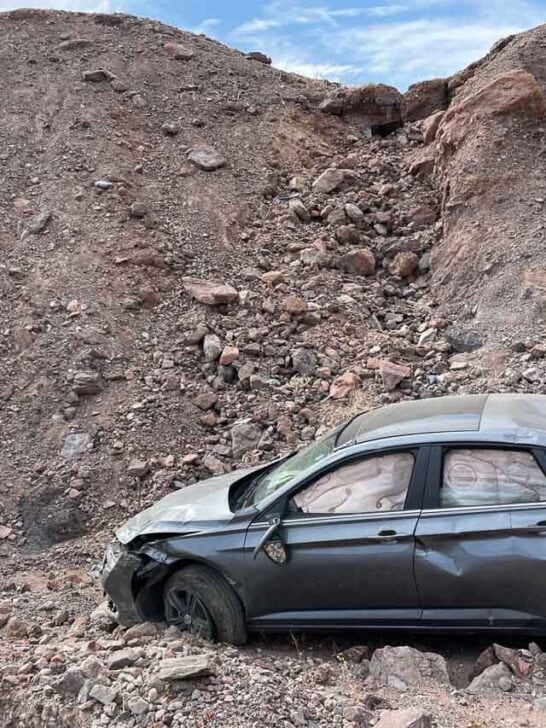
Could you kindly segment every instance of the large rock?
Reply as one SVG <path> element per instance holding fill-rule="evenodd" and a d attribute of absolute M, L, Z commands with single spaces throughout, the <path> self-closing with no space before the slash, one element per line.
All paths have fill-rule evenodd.
<path fill-rule="evenodd" d="M 351 170 L 347 170 L 339 168 L 328 168 L 317 177 L 312 186 L 315 191 L 328 194 L 336 189 L 348 178 L 353 178 L 354 174 Z"/>
<path fill-rule="evenodd" d="M 262 429 L 257 425 L 250 422 L 242 422 L 233 426 L 230 432 L 232 443 L 233 456 L 237 459 L 241 457 L 247 452 L 252 450 L 257 447 L 262 435 Z"/>
<path fill-rule="evenodd" d="M 360 382 L 359 377 L 353 372 L 347 371 L 334 379 L 329 388 L 329 396 L 333 399 L 341 399 L 346 397 L 359 386 Z"/>
<path fill-rule="evenodd" d="M 445 109 L 448 103 L 447 81 L 444 79 L 432 79 L 410 85 L 403 97 L 403 117 L 405 122 L 411 122 L 426 118 L 438 111 Z"/>
<path fill-rule="evenodd" d="M 231 303 L 237 301 L 239 297 L 237 290 L 230 285 L 210 280 L 203 280 L 185 276 L 182 280 L 183 289 L 188 293 L 198 302 L 208 305 L 215 305 Z"/>
<path fill-rule="evenodd" d="M 192 50 L 181 44 L 173 42 L 166 42 L 164 47 L 171 57 L 177 60 L 190 60 L 194 54 Z"/>
<path fill-rule="evenodd" d="M 221 354 L 223 347 L 220 338 L 215 334 L 208 334 L 204 337 L 203 344 L 203 349 L 204 357 L 207 362 L 212 362 L 218 360 Z"/>
<path fill-rule="evenodd" d="M 191 151 L 188 156 L 189 161 L 199 168 L 205 171 L 213 171 L 224 166 L 227 162 L 226 158 L 214 148 L 210 146 L 200 146 Z"/>
<path fill-rule="evenodd" d="M 511 670 L 502 662 L 486 668 L 481 674 L 474 678 L 467 688 L 467 692 L 474 694 L 487 694 L 496 693 L 500 691 L 508 691 L 512 689 L 512 685 Z"/>
<path fill-rule="evenodd" d="M 372 252 L 365 248 L 359 248 L 348 252 L 338 258 L 337 266 L 344 272 L 359 275 L 371 275 L 375 270 L 375 258 Z"/>
<path fill-rule="evenodd" d="M 337 90 L 320 104 L 319 108 L 322 112 L 349 117 L 369 127 L 392 125 L 393 129 L 402 124 L 402 96 L 396 88 L 382 84 L 370 84 L 357 88 L 342 88 Z"/>
<path fill-rule="evenodd" d="M 386 647 L 375 650 L 370 662 L 370 675 L 382 683 L 390 687 L 405 689 L 410 686 L 420 687 L 424 682 L 432 680 L 444 685 L 450 685 L 446 662 L 443 657 L 435 653 L 423 652 L 408 646 Z"/>
<path fill-rule="evenodd" d="M 408 709 L 388 710 L 382 712 L 380 720 L 376 723 L 375 728 L 431 728 L 432 725 L 430 716 L 419 709 L 415 708 Z"/>
<path fill-rule="evenodd" d="M 212 666 L 214 657 L 212 653 L 205 653 L 191 656 L 163 659 L 159 664 L 158 679 L 168 681 L 190 679 L 204 676 L 212 674 L 213 670 Z"/>
<path fill-rule="evenodd" d="M 310 376 L 316 371 L 317 365 L 317 359 L 315 353 L 311 350 L 301 347 L 292 351 L 291 354 L 293 368 L 300 374 L 304 376 Z"/>
<path fill-rule="evenodd" d="M 392 391 L 397 387 L 399 383 L 410 375 L 411 369 L 404 365 L 399 365 L 387 360 L 380 360 L 379 372 L 383 382 L 384 389 L 387 391 Z"/>

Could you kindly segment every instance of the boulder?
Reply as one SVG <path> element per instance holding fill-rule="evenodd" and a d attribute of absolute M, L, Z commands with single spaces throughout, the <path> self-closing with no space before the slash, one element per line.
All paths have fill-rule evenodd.
<path fill-rule="evenodd" d="M 251 451 L 257 447 L 262 435 L 262 429 L 257 425 L 250 422 L 242 422 L 232 426 L 230 433 L 232 444 L 233 457 L 237 459 L 241 457 L 247 452 Z"/>
<path fill-rule="evenodd" d="M 289 201 L 289 209 L 293 215 L 302 222 L 310 222 L 311 216 L 307 208 L 302 201 L 298 198 L 294 198 Z"/>
<path fill-rule="evenodd" d="M 212 653 L 203 653 L 205 654 L 192 655 L 181 657 L 163 659 L 159 664 L 158 679 L 168 681 L 190 679 L 205 676 L 213 673 L 212 667 L 214 656 Z"/>
<path fill-rule="evenodd" d="M 165 49 L 171 57 L 177 60 L 190 60 L 194 55 L 193 51 L 185 46 L 181 44 L 173 42 L 167 42 L 164 46 Z"/>
<path fill-rule="evenodd" d="M 302 315 L 307 312 L 308 306 L 306 302 L 302 299 L 294 295 L 292 295 L 285 299 L 283 306 L 285 311 L 294 316 Z"/>
<path fill-rule="evenodd" d="M 510 669 L 502 662 L 488 667 L 476 677 L 475 677 L 467 688 L 467 692 L 471 694 L 489 694 L 501 691 L 509 691 L 513 687 Z"/>
<path fill-rule="evenodd" d="M 213 171 L 219 169 L 227 164 L 227 159 L 212 146 L 200 146 L 195 148 L 189 153 L 188 158 L 190 162 L 203 171 Z"/>
<path fill-rule="evenodd" d="M 348 175 L 354 176 L 352 171 L 338 168 L 328 168 L 318 176 L 312 185 L 313 189 L 317 192 L 328 194 L 338 188 L 344 181 Z"/>
<path fill-rule="evenodd" d="M 334 379 L 329 388 L 329 396 L 333 399 L 340 399 L 344 398 L 359 386 L 360 381 L 357 375 L 353 372 L 347 371 Z"/>
<path fill-rule="evenodd" d="M 412 275 L 418 267 L 419 262 L 419 258 L 415 253 L 408 251 L 402 251 L 396 255 L 390 267 L 391 274 L 406 278 Z"/>
<path fill-rule="evenodd" d="M 64 439 L 61 451 L 61 457 L 65 459 L 76 459 L 91 449 L 93 443 L 93 439 L 89 433 L 79 432 L 75 432 L 67 435 Z"/>
<path fill-rule="evenodd" d="M 444 116 L 445 112 L 443 111 L 438 111 L 425 119 L 423 122 L 423 137 L 425 144 L 429 144 L 435 140 L 437 131 L 440 124 Z"/>
<path fill-rule="evenodd" d="M 272 59 L 268 56 L 258 51 L 252 51 L 244 55 L 247 59 L 256 61 L 265 65 L 271 65 Z"/>
<path fill-rule="evenodd" d="M 216 361 L 221 355 L 223 347 L 220 338 L 215 334 L 208 334 L 204 337 L 203 344 L 203 350 L 205 361 L 210 362 Z"/>
<path fill-rule="evenodd" d="M 238 359 L 239 355 L 239 349 L 235 346 L 226 345 L 223 349 L 219 361 L 220 365 L 225 366 L 231 365 L 234 361 Z"/>
<path fill-rule="evenodd" d="M 317 365 L 317 359 L 315 353 L 311 350 L 302 347 L 296 349 L 291 352 L 292 364 L 293 368 L 300 374 L 304 376 L 312 375 L 316 371 Z"/>
<path fill-rule="evenodd" d="M 182 284 L 185 291 L 197 301 L 207 305 L 215 305 L 231 303 L 239 300 L 238 292 L 230 285 L 210 280 L 200 279 L 189 277 L 182 278 Z"/>
<path fill-rule="evenodd" d="M 410 85 L 403 97 L 402 111 L 404 122 L 412 122 L 423 119 L 434 113 L 447 108 L 448 100 L 447 80 L 439 78 L 420 82 Z"/>
<path fill-rule="evenodd" d="M 119 670 L 132 665 L 136 662 L 139 656 L 137 652 L 132 648 L 127 648 L 115 651 L 109 659 L 107 665 L 110 670 Z"/>
<path fill-rule="evenodd" d="M 368 84 L 357 88 L 344 88 L 338 89 L 320 104 L 319 109 L 325 113 L 346 116 L 373 129 L 386 125 L 392 125 L 393 130 L 402 125 L 402 96 L 396 88 L 382 84 Z"/>
<path fill-rule="evenodd" d="M 384 388 L 387 391 L 393 391 L 403 379 L 408 378 L 412 370 L 407 366 L 399 365 L 386 360 L 381 360 L 379 366 L 379 372 L 382 379 Z"/>
<path fill-rule="evenodd" d="M 375 258 L 372 252 L 365 248 L 359 248 L 348 252 L 338 258 L 337 267 L 344 272 L 359 275 L 371 275 L 375 270 Z"/>
<path fill-rule="evenodd" d="M 418 687 L 430 679 L 446 686 L 450 685 L 445 658 L 435 653 L 423 652 L 408 646 L 386 647 L 375 650 L 370 662 L 370 675 L 386 686 L 405 689 L 410 686 Z"/>
<path fill-rule="evenodd" d="M 98 372 L 92 371 L 79 371 L 74 374 L 72 388 L 75 393 L 79 395 L 91 395 L 96 394 L 102 391 L 102 386 L 100 382 L 100 376 Z"/>
<path fill-rule="evenodd" d="M 20 639 L 25 639 L 29 633 L 28 625 L 22 620 L 12 615 L 8 620 L 5 625 L 3 632 L 3 635 L 9 639 L 17 640 Z"/>
<path fill-rule="evenodd" d="M 144 477 L 149 471 L 150 467 L 148 461 L 136 458 L 130 459 L 127 469 L 127 474 L 132 477 Z"/>

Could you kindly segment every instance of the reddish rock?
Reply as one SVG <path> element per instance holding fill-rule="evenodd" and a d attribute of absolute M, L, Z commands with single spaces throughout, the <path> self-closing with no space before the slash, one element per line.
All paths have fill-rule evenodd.
<path fill-rule="evenodd" d="M 292 295 L 285 299 L 283 306 L 284 310 L 290 314 L 294 316 L 301 315 L 307 312 L 308 306 L 306 302 L 302 299 L 294 295 Z"/>
<path fill-rule="evenodd" d="M 188 277 L 182 279 L 183 288 L 188 293 L 196 300 L 201 303 L 208 305 L 213 305 L 224 304 L 238 301 L 238 294 L 235 288 L 229 285 L 209 280 L 204 280 Z"/>
<path fill-rule="evenodd" d="M 438 220 L 438 213 L 436 209 L 429 205 L 420 205 L 409 211 L 409 216 L 414 227 L 415 228 L 420 228 L 432 225 Z"/>
<path fill-rule="evenodd" d="M 342 256 L 338 259 L 338 267 L 345 272 L 360 275 L 371 275 L 375 270 L 375 258 L 372 252 L 365 248 L 350 251 Z"/>
<path fill-rule="evenodd" d="M 172 42 L 169 42 L 164 45 L 165 50 L 176 60 L 190 60 L 194 55 L 193 51 L 186 47 L 181 44 Z"/>
<path fill-rule="evenodd" d="M 228 345 L 224 347 L 220 357 L 219 362 L 222 365 L 227 366 L 233 363 L 239 356 L 239 350 L 237 347 Z"/>
<path fill-rule="evenodd" d="M 396 255 L 390 267 L 392 274 L 404 278 L 411 276 L 414 273 L 418 266 L 419 258 L 415 253 L 408 251 L 403 251 Z"/>
<path fill-rule="evenodd" d="M 10 526 L 0 525 L 0 540 L 7 539 L 11 535 L 13 530 Z"/>
<path fill-rule="evenodd" d="M 383 382 L 384 389 L 387 391 L 391 391 L 395 389 L 401 381 L 409 376 L 412 370 L 407 366 L 396 364 L 386 360 L 382 360 L 379 367 L 379 372 Z"/>
<path fill-rule="evenodd" d="M 425 144 L 429 144 L 435 139 L 438 128 L 444 116 L 445 112 L 443 111 L 439 111 L 426 118 L 423 123 L 423 137 Z"/>
<path fill-rule="evenodd" d="M 439 78 L 423 81 L 410 85 L 403 97 L 403 117 L 405 122 L 411 122 L 423 119 L 438 111 L 445 109 L 448 103 L 447 80 Z"/>
<path fill-rule="evenodd" d="M 268 271 L 262 275 L 262 281 L 269 285 L 274 286 L 285 281 L 285 277 L 282 271 L 275 270 L 273 271 Z"/>
<path fill-rule="evenodd" d="M 332 399 L 341 399 L 347 396 L 351 391 L 355 390 L 360 383 L 358 376 L 353 372 L 347 371 L 334 379 L 330 386 L 329 395 Z"/>

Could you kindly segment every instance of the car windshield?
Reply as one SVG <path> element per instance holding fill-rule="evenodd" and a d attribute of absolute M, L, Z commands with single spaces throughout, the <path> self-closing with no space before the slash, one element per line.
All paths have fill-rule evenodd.
<path fill-rule="evenodd" d="M 246 505 L 255 505 L 270 496 L 287 483 L 321 460 L 327 457 L 334 450 L 340 427 L 308 447 L 298 451 L 258 478 L 248 500 Z"/>

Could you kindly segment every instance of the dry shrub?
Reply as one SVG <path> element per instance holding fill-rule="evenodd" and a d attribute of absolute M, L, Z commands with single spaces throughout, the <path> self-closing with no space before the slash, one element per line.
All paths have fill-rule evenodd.
<path fill-rule="evenodd" d="M 337 426 L 343 422 L 352 418 L 358 414 L 369 410 L 376 406 L 373 394 L 367 390 L 363 389 L 357 389 L 349 394 L 347 398 L 341 400 L 337 400 L 328 399 L 325 403 L 321 415 L 321 425 L 331 428 Z"/>

